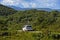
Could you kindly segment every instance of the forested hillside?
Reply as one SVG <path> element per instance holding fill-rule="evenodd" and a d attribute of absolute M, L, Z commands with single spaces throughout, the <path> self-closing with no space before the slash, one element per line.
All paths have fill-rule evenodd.
<path fill-rule="evenodd" d="M 17 29 L 21 29 L 22 26 L 28 23 L 27 22 L 28 20 L 30 23 L 30 25 L 32 25 L 34 30 L 38 30 L 47 29 L 49 28 L 49 30 L 58 31 L 59 31 L 60 27 L 59 29 L 60 25 L 60 12 L 56 11 L 46 12 L 48 11 L 35 10 L 29 10 L 25 11 L 18 11 L 18 12 L 14 14 L 9 16 L 9 21 L 11 22 L 10 26 L 12 26 L 13 23 L 14 25 L 13 26 L 16 28 L 16 26 L 20 28 L 17 28 Z M 58 30 L 56 30 L 57 27 Z M 16 24 L 17 25 L 15 25 L 15 24 Z"/>
<path fill-rule="evenodd" d="M 52 39 L 56 40 L 54 39 L 59 40 L 60 38 L 60 33 L 59 35 L 60 31 L 60 12 L 56 10 L 54 10 L 50 12 L 42 10 L 36 10 L 36 9 L 21 11 L 17 11 L 11 8 L 1 5 L 0 6 L 0 38 L 1 36 L 0 40 L 6 40 L 4 39 L 8 40 L 12 39 L 10 40 L 30 40 L 28 39 L 35 40 L 41 40 L 39 39 L 44 40 L 54 40 Z M 32 25 L 32 27 L 34 30 L 35 31 L 40 31 L 43 33 L 39 33 L 25 32 L 18 32 L 15 30 L 21 30 L 24 25 L 28 24 L 27 22 L 29 21 L 29 24 Z M 57 34 L 57 38 L 56 36 Z M 9 36 L 10 36 L 10 37 L 9 38 Z M 27 38 L 26 39 L 26 37 L 27 37 Z"/>
<path fill-rule="evenodd" d="M 0 15 L 3 16 L 1 15 L 6 16 L 12 14 L 13 14 L 17 11 L 13 9 L 6 6 L 0 4 Z"/>

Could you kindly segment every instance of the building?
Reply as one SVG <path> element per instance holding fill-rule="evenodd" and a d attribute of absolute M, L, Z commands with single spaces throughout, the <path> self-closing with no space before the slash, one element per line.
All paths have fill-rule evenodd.
<path fill-rule="evenodd" d="M 21 29 L 24 31 L 32 31 L 33 30 L 31 25 L 26 25 Z"/>

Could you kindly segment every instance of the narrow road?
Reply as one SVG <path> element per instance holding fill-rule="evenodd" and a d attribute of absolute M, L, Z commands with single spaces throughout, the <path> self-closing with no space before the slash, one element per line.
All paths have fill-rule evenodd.
<path fill-rule="evenodd" d="M 26 32 L 37 33 L 42 33 L 42 31 L 27 31 L 17 30 L 17 32 Z"/>

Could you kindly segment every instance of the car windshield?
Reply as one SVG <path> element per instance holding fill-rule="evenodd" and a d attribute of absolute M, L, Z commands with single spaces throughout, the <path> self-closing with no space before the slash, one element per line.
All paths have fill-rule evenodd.
<path fill-rule="evenodd" d="M 28 26 L 26 27 L 30 27 L 32 26 Z"/>

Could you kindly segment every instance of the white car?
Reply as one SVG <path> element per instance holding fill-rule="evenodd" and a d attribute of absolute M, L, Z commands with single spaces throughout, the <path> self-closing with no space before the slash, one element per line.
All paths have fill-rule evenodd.
<path fill-rule="evenodd" d="M 33 30 L 31 25 L 26 25 L 21 29 L 24 31 L 29 31 Z"/>

